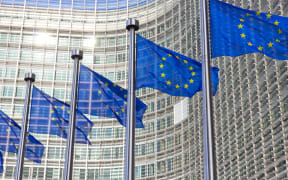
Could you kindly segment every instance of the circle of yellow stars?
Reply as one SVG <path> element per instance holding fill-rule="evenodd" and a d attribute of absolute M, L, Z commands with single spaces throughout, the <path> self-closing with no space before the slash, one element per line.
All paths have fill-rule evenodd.
<path fill-rule="evenodd" d="M 123 113 L 125 112 L 125 108 L 124 107 L 120 108 L 120 111 L 117 111 L 113 110 L 111 106 L 108 105 L 110 104 L 106 104 L 105 107 L 110 109 L 112 112 L 118 116 L 119 116 L 121 112 Z M 127 94 L 124 94 L 123 96 L 125 100 L 123 103 L 125 106 L 127 103 Z M 101 96 L 103 95 L 102 91 L 104 91 L 102 86 L 102 90 L 98 90 L 98 95 Z M 122 92 L 125 90 L 121 87 L 119 87 L 119 90 Z M 103 84 L 106 86 L 107 88 L 109 85 L 107 82 Z M 115 83 L 113 83 L 113 87 L 117 87 L 117 84 Z M 100 98 L 100 101 L 105 104 L 105 102 L 103 102 L 103 98 Z"/>
<path fill-rule="evenodd" d="M 188 68 L 192 76 L 188 81 L 190 83 L 186 83 L 182 86 L 186 89 L 190 88 L 189 87 L 189 84 L 193 84 L 194 83 L 194 79 L 193 78 L 196 74 L 195 70 L 194 72 L 193 70 L 194 70 L 193 66 L 189 66 Z M 163 81 L 167 84 L 167 85 L 175 88 L 178 89 L 181 87 L 179 83 L 175 83 L 170 81 L 171 80 L 167 80 L 166 76 L 167 75 L 163 72 L 161 72 L 160 75 L 161 77 L 166 79 L 166 80 Z M 163 62 L 159 64 L 159 66 L 160 70 L 165 68 L 165 61 L 168 59 L 165 57 L 163 57 L 161 58 Z M 188 60 L 184 59 L 182 63 L 189 65 L 188 64 Z M 179 60 L 180 60 L 180 57 L 179 56 L 175 56 L 176 59 Z M 172 54 L 168 54 L 168 57 L 172 57 L 173 56 Z"/>
<path fill-rule="evenodd" d="M 247 40 L 247 45 L 251 47 L 256 47 L 256 45 L 252 43 L 254 43 L 255 42 L 248 41 L 247 38 L 246 34 L 242 32 L 240 35 L 243 40 Z M 274 43 L 278 43 L 281 41 L 277 38 L 276 37 L 275 42 L 274 42 L 272 42 L 271 41 L 265 45 L 269 48 L 272 48 L 274 45 Z M 244 28 L 244 24 L 245 20 L 244 18 L 240 18 L 240 23 L 237 25 L 238 29 L 242 29 Z M 260 51 L 263 51 L 264 46 L 259 45 L 258 47 L 257 45 L 257 49 Z M 276 26 L 277 26 L 281 23 L 280 22 L 276 20 L 272 23 Z M 271 19 L 272 15 L 270 14 L 266 14 L 266 18 L 269 19 Z M 279 35 L 283 33 L 283 32 L 280 28 L 277 30 Z M 260 12 L 256 12 L 256 16 L 260 16 L 261 14 Z M 246 12 L 246 16 L 251 16 L 251 14 L 247 13 Z"/>

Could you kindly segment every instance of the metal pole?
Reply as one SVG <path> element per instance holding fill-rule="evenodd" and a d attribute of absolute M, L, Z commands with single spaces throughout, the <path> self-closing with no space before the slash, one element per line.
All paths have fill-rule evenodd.
<path fill-rule="evenodd" d="M 26 73 L 24 79 L 26 82 L 26 92 L 24 105 L 24 109 L 22 121 L 21 134 L 20 143 L 18 152 L 15 176 L 15 180 L 22 180 L 23 168 L 24 163 L 24 159 L 26 143 L 27 129 L 29 112 L 30 108 L 30 100 L 32 83 L 35 81 L 35 74 L 33 73 Z"/>
<path fill-rule="evenodd" d="M 127 117 L 128 117 L 126 125 L 126 142 L 125 163 L 125 180 L 134 180 L 135 178 L 135 162 L 134 164 L 135 159 L 134 155 L 135 137 L 135 105 L 136 97 L 135 93 L 136 83 L 136 68 L 137 62 L 136 64 L 135 39 L 135 33 L 139 28 L 139 23 L 136 19 L 130 18 L 126 21 L 126 28 L 129 32 L 129 60 L 128 81 L 128 105 L 127 110 L 128 108 Z"/>
<path fill-rule="evenodd" d="M 66 150 L 65 157 L 65 162 L 64 175 L 63 179 L 66 180 L 72 180 L 73 174 L 73 170 L 74 150 L 75 133 L 76 119 L 76 111 L 77 101 L 78 89 L 79 71 L 80 67 L 79 63 L 80 61 L 83 57 L 83 51 L 79 50 L 73 50 L 71 56 L 71 57 L 74 61 L 73 74 L 72 91 L 70 107 L 71 108 L 70 110 L 69 129 L 67 140 Z"/>
<path fill-rule="evenodd" d="M 201 20 L 201 27 L 202 61 L 202 78 L 203 100 L 203 132 L 204 154 L 204 174 L 205 180 L 217 180 L 216 171 L 216 166 L 214 146 L 213 126 L 212 95 L 211 81 L 210 72 L 210 48 L 209 39 L 208 16 L 208 0 L 201 0 L 200 6 Z"/>

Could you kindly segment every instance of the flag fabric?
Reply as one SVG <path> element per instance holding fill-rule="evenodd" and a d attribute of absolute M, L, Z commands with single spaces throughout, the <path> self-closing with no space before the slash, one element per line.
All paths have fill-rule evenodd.
<path fill-rule="evenodd" d="M 145 87 L 153 88 L 173 96 L 182 96 L 191 97 L 197 92 L 202 90 L 202 72 L 201 63 L 197 61 L 180 54 L 173 51 L 160 46 L 144 38 L 137 34 L 137 70 L 136 87 L 137 89 Z M 216 67 L 211 67 L 212 92 L 214 96 L 217 90 L 218 82 L 219 82 L 218 73 L 219 69 Z"/>
<path fill-rule="evenodd" d="M 227 56 L 231 56 L 233 57 L 249 53 L 256 53 L 254 52 L 262 53 L 272 58 L 280 60 L 288 60 L 288 18 L 267 13 L 262 13 L 236 7 L 218 0 L 210 0 L 210 15 L 211 27 L 212 57 Z"/>
<path fill-rule="evenodd" d="M 1 151 L 0 154 L 0 173 L 3 173 L 3 156 Z"/>
<path fill-rule="evenodd" d="M 2 151 L 6 151 L 16 153 L 18 153 L 19 143 L 20 145 L 21 132 L 21 128 L 16 122 L 3 112 L 0 109 L 0 148 Z M 43 144 L 31 135 L 28 133 L 26 142 L 25 157 L 28 159 L 33 161 L 37 163 L 41 163 L 42 156 L 45 148 Z"/>
<path fill-rule="evenodd" d="M 32 132 L 42 134 L 50 134 L 57 135 L 63 138 L 67 139 L 68 135 L 69 127 L 70 107 L 71 106 L 61 101 L 46 94 L 34 86 L 33 88 L 30 115 L 29 131 Z M 93 124 L 87 117 L 77 110 L 76 113 L 76 123 L 75 142 L 79 143 L 90 144 L 88 137 L 87 137 L 92 128 Z"/>
<path fill-rule="evenodd" d="M 83 65 L 81 65 L 80 70 L 78 92 L 78 102 L 77 106 L 80 111 L 86 114 L 91 114 L 91 115 L 107 117 L 116 118 L 120 124 L 126 127 L 127 117 L 127 91 L 123 88 L 112 82 L 106 78 Z M 136 98 L 136 117 L 135 128 L 143 128 L 144 126 L 142 121 L 143 115 L 147 107 L 142 101 Z"/>

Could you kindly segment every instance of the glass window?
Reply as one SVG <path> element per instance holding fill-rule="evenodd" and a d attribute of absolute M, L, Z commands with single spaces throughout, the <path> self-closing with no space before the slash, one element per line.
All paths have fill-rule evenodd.
<path fill-rule="evenodd" d="M 69 47 L 68 46 L 69 42 L 69 38 L 67 37 L 59 37 L 59 44 L 58 42 L 59 46 Z"/>
<path fill-rule="evenodd" d="M 59 70 L 56 71 L 55 80 L 63 81 L 66 81 L 67 79 L 67 71 L 57 71 Z"/>
<path fill-rule="evenodd" d="M 71 38 L 70 43 L 71 47 L 81 47 L 82 41 L 80 38 Z"/>
<path fill-rule="evenodd" d="M 52 51 L 46 51 L 45 56 L 45 62 L 55 62 L 56 60 L 56 54 L 55 56 L 56 52 Z"/>
<path fill-rule="evenodd" d="M 20 35 L 18 34 L 10 34 L 9 41 L 9 43 L 19 43 L 20 37 Z"/>
<path fill-rule="evenodd" d="M 0 33 L 0 42 L 4 43 L 7 42 L 7 37 L 8 37 L 7 33 Z"/>
<path fill-rule="evenodd" d="M 116 56 L 114 55 L 107 55 L 107 58 L 106 59 L 108 64 L 115 63 L 116 61 Z"/>
<path fill-rule="evenodd" d="M 15 78 L 16 74 L 16 69 L 14 68 L 7 68 L 6 70 L 5 77 L 8 78 Z"/>
<path fill-rule="evenodd" d="M 56 89 L 55 87 L 54 92 L 54 97 L 58 99 L 64 99 L 65 95 L 65 89 L 57 89 L 59 88 Z"/>
<path fill-rule="evenodd" d="M 154 164 L 149 164 L 148 167 L 148 176 L 154 176 Z"/>
<path fill-rule="evenodd" d="M 14 88 L 10 86 L 4 86 L 3 89 L 3 93 L 1 94 L 5 97 L 12 97 L 13 96 Z"/>
<path fill-rule="evenodd" d="M 14 116 L 22 116 L 23 112 L 23 106 L 21 105 L 15 105 L 14 108 Z"/>
<path fill-rule="evenodd" d="M 0 48 L 0 59 L 3 59 L 1 60 L 6 59 L 6 49 L 4 48 Z"/>
<path fill-rule="evenodd" d="M 7 166 L 6 169 L 5 177 L 8 178 L 12 178 L 12 177 L 14 174 L 14 167 L 10 166 Z"/>
<path fill-rule="evenodd" d="M 69 53 L 67 52 L 58 52 L 57 58 L 57 62 L 65 63 L 69 62 L 70 58 Z"/>
<path fill-rule="evenodd" d="M 126 54 L 124 53 L 119 53 L 121 54 L 117 54 L 117 62 L 123 62 L 127 61 L 126 56 Z"/>
<path fill-rule="evenodd" d="M 15 48 L 11 49 L 13 48 L 9 49 L 8 50 L 8 60 L 17 60 L 18 56 L 18 49 L 13 49 Z"/>
<path fill-rule="evenodd" d="M 53 71 L 46 69 L 44 69 L 43 76 L 43 80 L 53 80 L 54 71 L 52 70 Z"/>
<path fill-rule="evenodd" d="M 38 51 L 33 51 L 32 54 L 33 61 L 38 62 L 43 62 L 44 60 L 44 52 Z"/>

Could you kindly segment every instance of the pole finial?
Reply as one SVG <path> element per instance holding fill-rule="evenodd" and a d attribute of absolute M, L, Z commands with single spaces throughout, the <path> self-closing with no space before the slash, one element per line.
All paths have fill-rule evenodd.
<path fill-rule="evenodd" d="M 77 59 L 80 60 L 83 58 L 83 51 L 79 49 L 74 49 L 76 50 L 72 50 L 71 57 L 71 58 L 75 60 L 75 58 L 79 58 Z"/>
<path fill-rule="evenodd" d="M 36 77 L 34 73 L 27 72 L 29 73 L 25 73 L 24 81 L 25 79 L 25 81 L 29 81 L 30 79 L 31 82 L 35 82 L 35 77 Z"/>
<path fill-rule="evenodd" d="M 133 18 L 129 18 L 126 22 L 126 29 L 129 30 L 131 29 L 129 28 L 134 28 L 136 32 L 139 28 L 139 21 Z"/>

